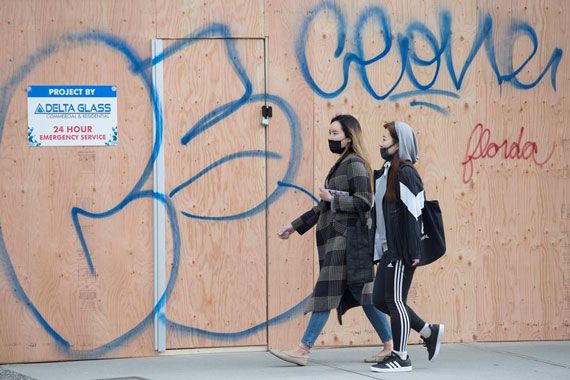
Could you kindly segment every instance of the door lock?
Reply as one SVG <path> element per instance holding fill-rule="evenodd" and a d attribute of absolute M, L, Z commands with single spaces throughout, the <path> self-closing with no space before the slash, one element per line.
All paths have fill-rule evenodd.
<path fill-rule="evenodd" d="M 262 112 L 261 125 L 265 126 L 265 127 L 269 126 L 269 118 L 273 117 L 272 116 L 272 107 L 270 106 L 264 106 L 266 105 L 262 106 Z"/>

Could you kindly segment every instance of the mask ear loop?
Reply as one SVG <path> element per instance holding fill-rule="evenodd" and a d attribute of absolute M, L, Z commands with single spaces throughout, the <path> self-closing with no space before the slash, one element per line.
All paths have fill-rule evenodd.
<path fill-rule="evenodd" d="M 385 149 L 388 150 L 395 145 L 399 143 L 397 142 L 394 143 L 390 146 Z"/>

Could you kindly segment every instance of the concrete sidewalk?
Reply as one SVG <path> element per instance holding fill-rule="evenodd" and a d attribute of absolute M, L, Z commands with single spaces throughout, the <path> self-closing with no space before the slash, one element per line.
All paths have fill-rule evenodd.
<path fill-rule="evenodd" d="M 371 372 L 368 365 L 362 362 L 363 358 L 375 352 L 374 348 L 354 348 L 318 349 L 313 351 L 308 367 L 299 367 L 284 362 L 265 352 L 210 353 L 179 355 L 170 355 L 148 358 L 101 360 L 0 366 L 0 379 L 20 380 L 29 379 L 47 380 L 140 379 L 164 380 L 191 379 L 225 380 L 256 379 L 292 379 L 329 380 L 383 379 L 492 380 L 531 380 L 570 379 L 570 341 L 554 342 L 481 343 L 465 344 L 444 344 L 438 358 L 432 362 L 427 361 L 427 353 L 422 346 L 410 346 L 409 350 L 414 368 L 412 372 L 395 374 L 382 374 Z"/>

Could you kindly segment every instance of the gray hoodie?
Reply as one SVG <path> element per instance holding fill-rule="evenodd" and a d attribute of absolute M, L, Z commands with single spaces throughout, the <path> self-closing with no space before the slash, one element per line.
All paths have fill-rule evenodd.
<path fill-rule="evenodd" d="M 381 259 L 388 247 L 387 242 L 386 229 L 382 203 L 386 190 L 388 175 L 391 163 L 387 161 L 384 166 L 384 173 L 376 180 L 375 187 L 376 223 L 374 260 L 376 261 Z M 419 151 L 414 130 L 407 124 L 400 121 L 395 121 L 395 129 L 398 136 L 399 144 L 398 154 L 401 160 L 409 161 L 414 165 L 419 159 Z"/>
<path fill-rule="evenodd" d="M 405 123 L 400 121 L 395 121 L 395 129 L 398 136 L 399 144 L 399 148 L 398 152 L 401 159 L 405 161 L 409 161 L 414 165 L 419 159 L 419 152 L 415 132 L 409 125 Z"/>

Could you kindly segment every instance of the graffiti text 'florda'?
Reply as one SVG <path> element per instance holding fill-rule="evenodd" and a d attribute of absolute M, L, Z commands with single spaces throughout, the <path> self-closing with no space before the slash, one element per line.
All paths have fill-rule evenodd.
<path fill-rule="evenodd" d="M 532 160 L 536 165 L 541 166 L 547 163 L 552 157 L 556 146 L 553 142 L 550 152 L 542 160 L 537 158 L 539 148 L 537 142 L 529 140 L 523 142 L 525 128 L 521 126 L 517 139 L 509 143 L 508 138 L 499 143 L 491 141 L 491 130 L 479 122 L 473 129 L 468 140 L 466 154 L 462 163 L 463 169 L 463 182 L 468 184 L 472 180 L 474 172 L 474 162 L 481 159 L 492 158 L 498 156 L 506 160 Z"/>

